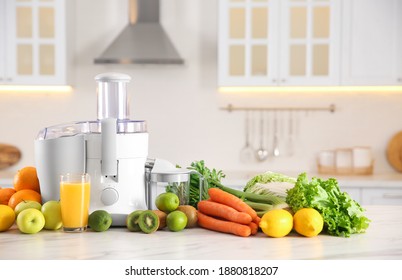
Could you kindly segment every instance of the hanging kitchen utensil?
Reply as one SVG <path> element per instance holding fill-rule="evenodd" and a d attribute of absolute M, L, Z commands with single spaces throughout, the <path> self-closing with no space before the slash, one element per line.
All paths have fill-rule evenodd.
<path fill-rule="evenodd" d="M 259 161 L 263 161 L 267 159 L 268 155 L 268 151 L 264 148 L 264 120 L 263 111 L 261 111 L 260 122 L 260 146 L 256 153 L 256 156 Z"/>
<path fill-rule="evenodd" d="M 280 155 L 279 142 L 279 136 L 278 119 L 278 115 L 277 111 L 275 111 L 274 120 L 274 131 L 273 148 L 273 156 L 277 157 Z"/>
<path fill-rule="evenodd" d="M 250 143 L 250 134 L 251 130 L 250 121 L 250 116 L 251 112 L 250 111 L 246 111 L 245 122 L 245 146 L 241 149 L 240 154 L 240 160 L 245 163 L 249 163 L 253 161 L 254 157 L 254 151 Z"/>
<path fill-rule="evenodd" d="M 19 162 L 19 161 L 21 157 L 21 152 L 17 147 L 7 144 L 0 144 L 0 169 L 4 169 L 9 167 Z"/>

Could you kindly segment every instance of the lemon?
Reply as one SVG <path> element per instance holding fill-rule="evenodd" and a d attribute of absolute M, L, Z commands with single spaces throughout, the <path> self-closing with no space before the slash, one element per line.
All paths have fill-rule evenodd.
<path fill-rule="evenodd" d="M 324 222 L 322 217 L 320 213 L 316 210 L 312 208 L 302 208 L 296 212 L 293 218 L 294 220 L 294 228 L 296 232 L 304 236 L 309 237 L 317 236 L 321 232 L 323 228 Z"/>
<path fill-rule="evenodd" d="M 8 230 L 14 223 L 15 221 L 15 213 L 13 209 L 7 205 L 0 205 L 0 232 Z"/>
<path fill-rule="evenodd" d="M 289 234 L 293 227 L 293 218 L 291 214 L 287 211 L 282 209 L 275 209 L 269 211 L 263 215 L 259 224 L 260 227 L 265 234 L 270 237 L 283 237 Z"/>

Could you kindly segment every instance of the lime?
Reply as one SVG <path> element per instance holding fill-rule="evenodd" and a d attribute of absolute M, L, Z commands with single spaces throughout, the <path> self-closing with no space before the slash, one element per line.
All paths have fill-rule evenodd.
<path fill-rule="evenodd" d="M 159 194 L 156 198 L 155 203 L 155 204 L 158 209 L 164 212 L 169 213 L 175 210 L 176 210 L 179 205 L 179 198 L 176 194 L 168 192 L 167 192 Z"/>
<path fill-rule="evenodd" d="M 168 214 L 166 220 L 168 229 L 175 232 L 183 230 L 186 227 L 188 219 L 187 218 L 186 214 L 181 211 L 177 210 Z"/>
<path fill-rule="evenodd" d="M 112 218 L 110 214 L 107 211 L 103 210 L 96 210 L 89 215 L 88 220 L 88 226 L 93 230 L 97 232 L 102 232 L 108 230 L 112 223 Z"/>

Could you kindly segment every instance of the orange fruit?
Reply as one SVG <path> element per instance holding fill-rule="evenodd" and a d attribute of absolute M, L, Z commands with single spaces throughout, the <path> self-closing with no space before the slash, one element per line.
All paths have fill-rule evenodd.
<path fill-rule="evenodd" d="M 32 166 L 27 166 L 23 168 L 17 171 L 17 172 L 14 176 L 14 187 L 16 191 L 24 190 L 25 189 L 29 189 L 37 192 L 40 193 L 40 189 L 39 180 L 38 180 L 36 168 Z"/>
<path fill-rule="evenodd" d="M 8 205 L 9 206 L 13 209 L 15 209 L 16 205 L 22 201 L 25 200 L 36 201 L 40 203 L 42 203 L 41 195 L 37 192 L 29 189 L 24 189 L 14 193 L 9 200 Z"/>
<path fill-rule="evenodd" d="M 5 189 L 0 189 L 0 204 L 8 205 L 9 200 L 14 193 L 16 192 L 15 189 L 11 188 L 3 188 Z"/>

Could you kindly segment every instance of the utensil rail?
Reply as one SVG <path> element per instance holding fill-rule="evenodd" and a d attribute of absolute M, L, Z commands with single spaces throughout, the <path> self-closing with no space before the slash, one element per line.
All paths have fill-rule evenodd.
<path fill-rule="evenodd" d="M 325 107 L 236 107 L 229 103 L 226 107 L 222 107 L 219 109 L 224 110 L 225 110 L 229 112 L 236 111 L 328 111 L 332 113 L 334 113 L 336 109 L 336 108 L 335 104 L 330 104 L 329 106 Z"/>

